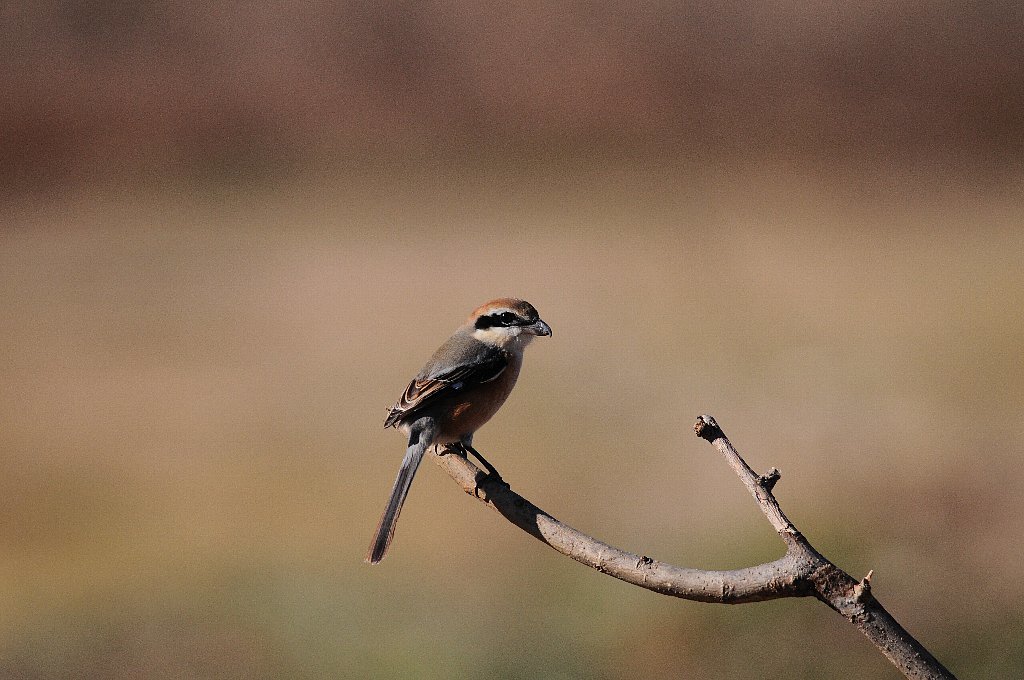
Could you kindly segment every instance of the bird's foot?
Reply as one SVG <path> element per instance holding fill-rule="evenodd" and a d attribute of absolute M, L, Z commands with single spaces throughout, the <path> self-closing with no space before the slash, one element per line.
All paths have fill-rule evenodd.
<path fill-rule="evenodd" d="M 502 481 L 501 477 L 494 466 L 492 465 L 475 449 L 471 445 L 463 443 L 463 448 L 467 453 L 471 453 L 483 466 L 487 473 L 487 478 Z"/>
<path fill-rule="evenodd" d="M 487 473 L 478 477 L 477 490 L 479 490 L 482 483 L 496 483 L 510 489 L 509 483 L 505 482 L 494 466 L 489 463 L 478 451 L 469 444 L 462 442 L 457 442 L 451 445 L 452 451 L 457 453 L 468 459 L 470 453 L 477 459 Z"/>

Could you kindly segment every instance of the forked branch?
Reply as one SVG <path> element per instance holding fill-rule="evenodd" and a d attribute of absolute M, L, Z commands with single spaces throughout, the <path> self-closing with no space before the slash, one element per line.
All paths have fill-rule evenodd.
<path fill-rule="evenodd" d="M 465 491 L 501 513 L 507 520 L 566 556 L 616 578 L 659 593 L 702 602 L 736 604 L 788 597 L 815 597 L 852 622 L 908 678 L 951 678 L 955 677 L 895 620 L 871 594 L 871 572 L 859 582 L 817 552 L 784 514 L 772 492 L 781 475 L 773 468 L 763 475 L 757 475 L 740 456 L 711 416 L 701 416 L 695 425 L 695 432 L 714 446 L 740 478 L 786 546 L 786 555 L 774 561 L 737 570 L 719 571 L 679 567 L 616 548 L 562 523 L 510 489 L 504 481 L 489 476 L 459 455 L 437 455 L 437 462 Z"/>

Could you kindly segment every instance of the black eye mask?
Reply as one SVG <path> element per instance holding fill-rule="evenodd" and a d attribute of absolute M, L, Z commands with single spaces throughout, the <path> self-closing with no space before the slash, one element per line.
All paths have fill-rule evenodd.
<path fill-rule="evenodd" d="M 522 318 L 511 312 L 497 312 L 493 314 L 481 316 L 476 320 L 475 325 L 476 329 L 484 329 L 494 327 L 499 327 L 522 326 L 529 325 L 534 322 Z"/>

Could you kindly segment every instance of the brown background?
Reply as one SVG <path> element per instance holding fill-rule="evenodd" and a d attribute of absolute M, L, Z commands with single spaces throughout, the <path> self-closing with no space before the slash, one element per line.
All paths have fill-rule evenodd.
<path fill-rule="evenodd" d="M 1022 11 L 1018 3 L 642 3 L 638 4 L 318 3 L 253 7 L 153 2 L 18 2 L 3 8 L 0 85 L 0 358 L 0 677 L 11 678 L 545 677 L 874 678 L 897 674 L 853 628 L 812 600 L 725 607 L 669 600 L 616 582 L 555 555 L 465 497 L 429 462 L 414 486 L 389 559 L 375 569 L 360 561 L 402 454 L 402 438 L 379 428 L 388 406 L 436 345 L 483 299 L 511 293 L 532 300 L 556 333 L 532 347 L 516 394 L 475 442 L 516 489 L 562 519 L 611 543 L 676 564 L 723 569 L 776 558 L 781 546 L 729 469 L 689 429 L 697 413 L 712 412 L 755 468 L 780 467 L 782 505 L 819 549 L 856 576 L 875 569 L 875 594 L 933 653 L 964 678 L 1024 675 L 1021 455 L 1024 451 L 1024 244 Z"/>

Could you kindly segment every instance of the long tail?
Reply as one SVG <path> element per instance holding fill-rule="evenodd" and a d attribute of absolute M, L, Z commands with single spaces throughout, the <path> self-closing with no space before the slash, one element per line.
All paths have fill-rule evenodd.
<path fill-rule="evenodd" d="M 416 443 L 410 443 L 407 449 L 389 499 L 376 530 L 375 536 L 364 560 L 372 565 L 381 561 L 385 555 L 392 540 L 396 524 L 413 479 L 428 446 L 429 437 L 418 437 Z"/>

